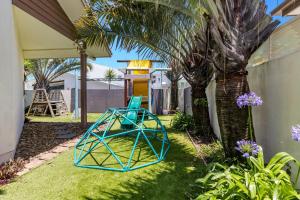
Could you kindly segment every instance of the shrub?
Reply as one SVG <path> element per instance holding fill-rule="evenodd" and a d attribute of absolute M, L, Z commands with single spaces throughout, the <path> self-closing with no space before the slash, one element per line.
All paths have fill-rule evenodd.
<path fill-rule="evenodd" d="M 197 180 L 199 195 L 197 199 L 201 200 L 216 199 L 260 199 L 300 199 L 300 195 L 296 191 L 293 186 L 298 182 L 299 174 L 299 170 L 294 185 L 292 182 L 290 176 L 286 171 L 286 170 L 291 162 L 296 163 L 299 168 L 299 162 L 287 153 L 279 153 L 274 156 L 266 166 L 265 164 L 262 151 L 260 151 L 257 158 L 250 156 L 247 160 L 247 165 L 240 164 L 236 166 L 233 165 L 229 167 L 219 164 L 215 164 L 207 175 L 203 178 Z"/>
<path fill-rule="evenodd" d="M 189 115 L 185 115 L 187 114 L 181 112 L 177 112 L 172 121 L 171 120 L 171 124 L 172 128 L 180 131 L 184 131 L 188 129 L 192 129 L 194 125 L 193 117 Z"/>
<path fill-rule="evenodd" d="M 0 185 L 2 182 L 2 184 L 6 183 L 10 180 L 14 178 L 19 171 L 24 168 L 25 162 L 21 159 L 17 158 L 19 159 L 13 160 L 11 160 L 1 165 L 0 166 Z"/>

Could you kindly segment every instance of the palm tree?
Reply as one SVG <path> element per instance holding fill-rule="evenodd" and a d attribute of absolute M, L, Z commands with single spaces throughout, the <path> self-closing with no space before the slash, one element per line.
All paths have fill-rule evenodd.
<path fill-rule="evenodd" d="M 202 134 L 211 134 L 212 130 L 210 125 L 207 105 L 203 105 L 198 102 L 207 101 L 205 90 L 212 76 L 212 67 L 208 63 L 210 54 L 208 41 L 209 30 L 204 19 L 199 28 L 199 23 L 195 23 L 191 17 L 164 6 L 150 3 L 120 0 L 111 0 L 105 1 L 95 0 L 91 6 L 92 10 L 87 10 L 87 15 L 81 19 L 77 25 L 79 29 L 79 33 L 86 41 L 90 45 L 101 45 L 105 40 L 121 48 L 125 48 L 129 50 L 135 49 L 139 53 L 145 56 L 149 56 L 158 55 L 169 64 L 176 59 L 182 69 L 184 78 L 189 82 L 192 87 L 193 99 L 193 113 L 196 124 L 196 132 Z M 197 20 L 203 15 L 201 14 Z"/>
<path fill-rule="evenodd" d="M 205 7 L 204 11 L 209 28 L 211 40 L 207 44 L 212 46 L 207 50 L 211 50 L 212 55 L 208 60 L 216 69 L 217 88 L 216 95 L 217 110 L 223 145 L 227 156 L 232 157 L 236 155 L 235 146 L 237 140 L 244 139 L 248 137 L 248 127 L 253 126 L 252 124 L 247 124 L 248 118 L 248 114 L 247 109 L 239 109 L 236 104 L 236 98 L 240 95 L 249 91 L 249 86 L 247 80 L 247 74 L 246 67 L 251 56 L 271 34 L 279 24 L 279 21 L 272 21 L 272 18 L 266 14 L 266 5 L 264 0 L 210 0 L 202 1 L 188 0 L 190 1 L 180 0 L 171 1 L 169 0 L 136 0 L 140 2 L 157 2 L 194 19 L 195 24 L 203 19 L 197 15 L 197 10 Z M 179 6 L 178 2 L 185 2 L 185 5 L 191 6 Z"/>
<path fill-rule="evenodd" d="M 178 105 L 178 82 L 182 77 L 182 72 L 180 64 L 177 60 L 174 59 L 170 62 L 169 67 L 170 69 L 171 67 L 171 71 L 168 71 L 166 74 L 167 78 L 170 80 L 171 84 L 171 95 L 170 106 L 170 110 L 172 110 L 173 111 L 177 109 Z"/>
<path fill-rule="evenodd" d="M 108 82 L 109 88 L 109 92 L 111 88 L 111 84 L 112 80 L 116 78 L 116 74 L 114 70 L 112 69 L 108 69 L 105 73 L 105 78 Z"/>
<path fill-rule="evenodd" d="M 50 83 L 54 81 L 57 78 L 66 73 L 77 69 L 80 68 L 80 63 L 79 59 L 35 59 L 33 60 L 28 60 L 25 65 L 25 71 L 27 76 L 31 74 L 32 74 L 36 82 L 35 86 L 35 89 L 42 89 L 40 88 L 46 89 L 48 92 L 50 88 Z M 91 64 L 88 64 L 88 67 L 91 68 Z"/>
<path fill-rule="evenodd" d="M 223 145 L 227 156 L 232 157 L 236 155 L 235 146 L 237 141 L 243 139 L 247 139 L 248 135 L 248 127 L 253 124 L 247 124 L 248 116 L 247 108 L 242 109 L 238 108 L 236 101 L 237 97 L 250 91 L 247 79 L 247 72 L 246 67 L 251 56 L 271 34 L 280 23 L 277 21 L 272 21 L 272 18 L 266 14 L 266 5 L 264 1 L 260 0 L 229 0 L 223 1 L 215 0 L 213 1 L 207 1 L 207 5 L 210 12 L 211 20 L 211 30 L 215 45 L 214 59 L 213 62 L 217 70 L 217 80 L 216 99 L 218 119 L 221 131 Z"/>

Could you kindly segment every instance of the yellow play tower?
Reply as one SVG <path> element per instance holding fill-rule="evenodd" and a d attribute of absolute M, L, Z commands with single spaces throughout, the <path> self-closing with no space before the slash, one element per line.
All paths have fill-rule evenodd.
<path fill-rule="evenodd" d="M 147 108 L 149 107 L 149 86 L 150 88 L 149 80 L 151 78 L 146 75 L 150 74 L 148 70 L 152 68 L 152 62 L 149 60 L 131 60 L 128 64 L 127 70 L 132 72 L 130 73 L 136 77 L 132 79 L 131 85 L 132 89 L 132 96 L 142 96 L 143 98 L 142 103 L 142 107 Z"/>
<path fill-rule="evenodd" d="M 164 68 L 153 68 L 153 63 L 161 63 L 164 61 L 156 60 L 120 60 L 117 62 L 123 62 L 127 63 L 127 68 L 123 69 L 124 75 L 124 106 L 127 106 L 128 100 L 129 100 L 131 96 L 143 96 L 142 107 L 147 108 L 148 108 L 151 113 L 152 90 L 152 86 L 151 75 L 156 71 L 168 71 L 168 69 Z"/>

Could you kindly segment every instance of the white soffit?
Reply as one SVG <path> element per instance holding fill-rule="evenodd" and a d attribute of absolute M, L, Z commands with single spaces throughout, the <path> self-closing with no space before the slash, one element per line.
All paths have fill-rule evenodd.
<path fill-rule="evenodd" d="M 19 40 L 21 47 L 23 51 L 23 55 L 25 59 L 45 58 L 64 58 L 79 57 L 76 45 L 73 41 L 57 31 L 22 10 L 15 6 L 14 7 L 15 22 L 17 27 Z M 104 47 L 88 47 L 87 52 L 88 56 L 93 58 L 102 57 L 108 57 L 112 55 L 109 49 Z M 81 3 L 81 0 L 62 0 L 68 2 L 69 1 L 69 5 L 74 5 L 70 2 L 77 2 Z M 77 14 L 79 18 L 81 14 Z"/>
<path fill-rule="evenodd" d="M 23 53 L 24 58 L 57 58 L 78 57 L 79 54 L 75 45 L 73 41 L 63 35 L 27 13 L 15 6 L 14 5 L 15 20 L 18 31 L 19 40 Z"/>
<path fill-rule="evenodd" d="M 84 5 L 81 0 L 58 0 L 59 3 L 65 12 L 68 16 L 71 21 L 74 22 L 79 19 L 84 12 Z"/>
<path fill-rule="evenodd" d="M 85 0 L 58 0 L 58 1 L 65 12 L 71 21 L 74 23 L 84 14 L 84 5 L 83 1 Z M 87 48 L 87 54 L 91 57 L 95 58 L 100 57 L 109 57 L 111 56 L 111 52 L 109 48 L 110 47 L 99 47 L 93 46 Z"/>

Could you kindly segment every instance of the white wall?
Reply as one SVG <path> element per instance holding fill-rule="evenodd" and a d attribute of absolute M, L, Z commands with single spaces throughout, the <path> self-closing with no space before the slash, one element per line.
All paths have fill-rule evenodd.
<path fill-rule="evenodd" d="M 0 101 L 0 163 L 13 157 L 13 155 L 22 129 L 24 120 L 23 89 L 23 61 L 21 49 L 19 45 L 15 22 L 14 21 L 14 14 L 11 0 L 1 0 L 0 3 L 0 52 L 0 92 L 1 96 Z"/>
<path fill-rule="evenodd" d="M 64 80 L 64 89 L 66 90 L 70 90 L 74 88 L 75 88 L 75 82 L 76 76 L 70 73 L 67 73 L 63 75 L 56 79 L 56 81 L 60 80 Z M 101 81 L 88 81 L 87 84 L 87 89 L 91 90 L 95 89 L 102 90 L 108 89 L 108 83 Z M 123 85 L 119 83 L 122 82 L 123 84 L 123 81 L 113 81 L 110 88 L 113 89 L 123 89 Z M 80 90 L 80 80 L 77 80 L 78 87 Z"/>
<path fill-rule="evenodd" d="M 253 115 L 256 134 L 258 142 L 263 145 L 263 147 L 268 158 L 277 152 L 285 151 L 300 159 L 300 144 L 292 140 L 290 132 L 292 125 L 300 124 L 300 89 L 299 85 L 300 71 L 300 51 L 285 57 L 271 61 L 262 65 L 248 68 L 249 72 L 248 80 L 249 80 L 251 90 L 254 91 L 263 98 L 264 102 L 263 106 L 254 109 Z"/>

